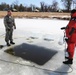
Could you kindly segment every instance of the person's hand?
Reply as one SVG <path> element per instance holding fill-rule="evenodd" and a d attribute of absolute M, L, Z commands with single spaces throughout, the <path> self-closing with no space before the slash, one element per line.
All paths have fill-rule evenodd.
<path fill-rule="evenodd" d="M 10 28 L 8 26 L 7 30 L 10 31 Z"/>
<path fill-rule="evenodd" d="M 10 31 L 10 29 L 7 30 Z"/>
<path fill-rule="evenodd" d="M 14 29 L 16 29 L 16 26 L 14 26 Z"/>
<path fill-rule="evenodd" d="M 68 42 L 69 38 L 68 39 L 66 36 L 65 41 Z"/>

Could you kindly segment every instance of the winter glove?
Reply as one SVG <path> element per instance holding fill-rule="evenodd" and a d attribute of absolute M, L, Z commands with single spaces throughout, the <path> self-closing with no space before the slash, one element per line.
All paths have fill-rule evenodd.
<path fill-rule="evenodd" d="M 16 26 L 14 26 L 14 29 L 16 29 Z"/>
<path fill-rule="evenodd" d="M 67 43 L 69 39 L 66 37 L 65 36 L 65 40 Z"/>

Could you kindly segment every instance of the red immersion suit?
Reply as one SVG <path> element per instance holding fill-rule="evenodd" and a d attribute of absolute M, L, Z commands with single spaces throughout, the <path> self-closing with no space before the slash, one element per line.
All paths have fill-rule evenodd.
<path fill-rule="evenodd" d="M 72 16 L 71 21 L 70 19 L 68 26 L 67 24 L 66 33 L 66 37 L 68 37 L 67 46 L 68 44 L 67 50 L 69 54 L 69 59 L 73 59 L 75 47 L 76 45 L 76 12 L 72 14 L 71 13 L 71 18 Z M 71 32 L 72 28 L 74 28 L 74 32 L 70 35 L 68 34 Z"/>

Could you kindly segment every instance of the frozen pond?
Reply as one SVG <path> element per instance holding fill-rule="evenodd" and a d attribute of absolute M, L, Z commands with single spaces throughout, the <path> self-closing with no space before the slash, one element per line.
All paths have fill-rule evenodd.
<path fill-rule="evenodd" d="M 59 44 L 59 42 L 63 42 L 64 31 L 60 30 L 60 28 L 65 26 L 67 25 L 69 21 L 67 20 L 48 19 L 28 19 L 24 18 L 20 19 L 16 18 L 15 21 L 17 28 L 18 29 L 14 30 L 14 35 L 13 37 L 16 44 L 17 45 L 14 45 L 8 48 L 6 45 L 5 40 L 4 42 L 5 34 L 5 28 L 3 23 L 3 19 L 0 19 L 0 44 L 5 45 L 5 47 L 4 48 L 0 50 L 0 75 L 75 75 L 76 73 L 76 55 L 74 59 L 74 64 L 71 66 L 65 65 L 61 62 L 64 60 L 64 53 L 65 47 L 65 43 Z M 14 54 L 12 55 L 4 51 L 8 49 L 13 49 Z"/>

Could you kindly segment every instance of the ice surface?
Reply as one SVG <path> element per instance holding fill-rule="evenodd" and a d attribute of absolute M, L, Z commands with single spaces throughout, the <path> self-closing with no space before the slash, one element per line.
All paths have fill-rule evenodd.
<path fill-rule="evenodd" d="M 5 52 L 3 52 L 7 49 L 8 49 L 4 40 L 5 36 L 5 28 L 3 23 L 3 19 L 4 18 L 0 19 L 0 44 L 4 45 L 5 46 L 4 48 L 0 50 L 0 75 L 76 75 L 76 56 L 74 56 L 74 63 L 70 68 L 68 65 L 64 65 L 62 62 L 64 59 L 64 53 L 65 47 L 65 43 L 61 44 L 59 44 L 59 42 L 63 42 L 63 39 L 64 33 L 60 28 L 65 26 L 69 23 L 68 22 L 67 20 L 63 21 L 65 20 L 57 20 L 53 19 L 55 20 L 49 19 L 28 19 L 24 18 L 20 19 L 16 18 L 15 20 L 17 28 L 14 32 L 13 37 L 16 44 L 16 45 L 11 46 L 10 48 L 12 48 L 16 46 L 18 46 L 24 43 L 25 43 L 26 46 L 25 47 L 28 45 L 29 46 L 28 49 L 32 46 L 39 47 L 38 50 L 40 47 L 45 49 L 41 50 L 42 55 L 46 54 L 46 52 L 50 51 L 53 50 L 53 51 L 56 50 L 57 52 L 52 58 L 47 61 L 42 65 L 40 65 L 29 60 L 23 59 L 21 58 L 23 57 L 14 56 Z M 32 50 L 34 48 L 30 49 L 33 54 Z M 50 56 L 48 55 L 45 55 L 45 59 L 44 57 L 45 60 L 46 56 Z M 45 52 L 42 50 L 46 49 Z M 38 57 L 41 59 L 41 56 Z M 45 70 L 48 69 L 49 71 Z M 26 53 L 24 52 L 23 52 L 24 54 Z M 47 53 L 49 54 L 51 52 Z M 73 72 L 72 70 L 73 67 Z M 38 56 L 37 54 L 36 56 Z M 39 54 L 39 51 L 38 52 Z M 29 55 L 29 52 L 28 53 Z M 56 72 L 53 72 L 54 71 Z M 57 73 L 58 72 L 60 73 Z M 69 73 L 70 72 L 72 73 Z"/>

